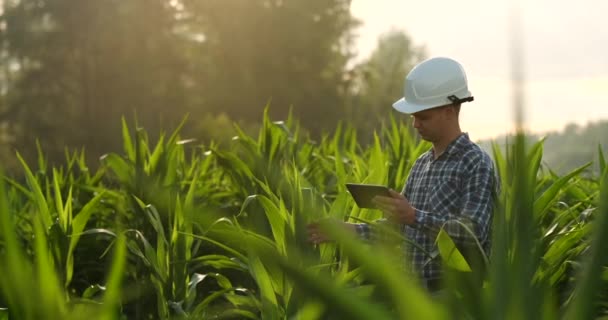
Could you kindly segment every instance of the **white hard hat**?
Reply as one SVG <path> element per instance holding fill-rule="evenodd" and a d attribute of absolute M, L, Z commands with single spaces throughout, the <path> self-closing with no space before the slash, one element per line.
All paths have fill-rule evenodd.
<path fill-rule="evenodd" d="M 441 57 L 436 57 L 424 61 L 415 66 L 407 75 L 405 81 L 405 96 L 393 104 L 394 108 L 402 113 L 411 114 L 421 111 L 449 104 L 473 101 L 473 97 L 468 89 L 467 79 L 463 68 L 458 62 L 449 58 Z"/>

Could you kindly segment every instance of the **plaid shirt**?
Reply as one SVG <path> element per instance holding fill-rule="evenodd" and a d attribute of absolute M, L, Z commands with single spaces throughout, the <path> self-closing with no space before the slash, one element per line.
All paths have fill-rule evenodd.
<path fill-rule="evenodd" d="M 489 257 L 490 245 L 490 229 L 494 200 L 498 185 L 492 160 L 479 146 L 469 140 L 468 134 L 464 133 L 451 142 L 443 153 L 435 160 L 433 148 L 419 157 L 412 168 L 407 180 L 403 193 L 415 210 L 415 223 L 411 225 L 400 225 L 401 232 L 421 248 L 405 243 L 403 247 L 413 270 L 421 276 L 424 285 L 428 287 L 431 281 L 439 280 L 441 276 L 441 263 L 435 242 L 438 231 L 443 228 L 457 244 L 475 244 L 475 239 L 462 227 L 461 222 L 471 229 Z M 357 234 L 366 239 L 377 239 L 379 235 L 374 235 L 378 228 L 372 228 L 367 224 L 356 224 Z M 378 223 L 388 223 L 383 218 Z"/>

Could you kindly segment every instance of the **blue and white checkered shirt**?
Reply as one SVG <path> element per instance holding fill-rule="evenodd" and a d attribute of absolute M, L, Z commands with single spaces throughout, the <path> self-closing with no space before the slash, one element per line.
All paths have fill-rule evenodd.
<path fill-rule="evenodd" d="M 457 245 L 462 244 L 466 245 L 475 244 L 474 240 L 458 221 L 468 226 L 489 256 L 490 244 L 490 231 L 495 194 L 499 189 L 493 163 L 489 155 L 477 145 L 469 140 L 468 134 L 464 133 L 448 145 L 445 151 L 435 160 L 433 148 L 420 156 L 411 169 L 403 193 L 415 210 L 415 223 L 411 225 L 401 225 L 401 230 L 407 239 L 417 244 L 420 248 L 410 244 L 403 244 L 412 269 L 420 275 L 424 285 L 429 287 L 430 283 L 441 278 L 441 263 L 435 242 L 438 231 L 443 227 Z M 361 237 L 372 240 L 380 235 L 373 234 L 378 230 L 367 224 L 356 224 L 356 230 Z M 387 223 L 382 218 L 377 222 Z M 433 253 L 430 257 L 428 253 Z"/>

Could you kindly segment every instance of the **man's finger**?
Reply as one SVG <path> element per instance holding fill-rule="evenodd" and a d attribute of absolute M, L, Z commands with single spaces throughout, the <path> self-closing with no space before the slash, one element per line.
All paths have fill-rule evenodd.
<path fill-rule="evenodd" d="M 379 196 L 375 196 L 373 199 L 373 200 L 375 203 L 386 204 L 393 204 L 395 200 L 394 198 L 390 197 Z"/>
<path fill-rule="evenodd" d="M 319 224 L 316 222 L 315 222 L 308 224 L 306 227 L 309 229 L 314 229 L 319 227 Z"/>
<path fill-rule="evenodd" d="M 392 189 L 389 189 L 389 192 L 393 198 L 397 198 L 401 199 L 404 198 L 404 195 Z"/>

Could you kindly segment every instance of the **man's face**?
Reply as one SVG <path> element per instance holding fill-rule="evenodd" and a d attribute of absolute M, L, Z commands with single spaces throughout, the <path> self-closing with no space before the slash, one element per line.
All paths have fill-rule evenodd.
<path fill-rule="evenodd" d="M 413 126 L 424 140 L 431 142 L 437 142 L 441 137 L 444 130 L 449 124 L 450 118 L 450 114 L 454 109 L 449 106 L 443 106 L 418 112 L 411 115 L 413 122 Z"/>

